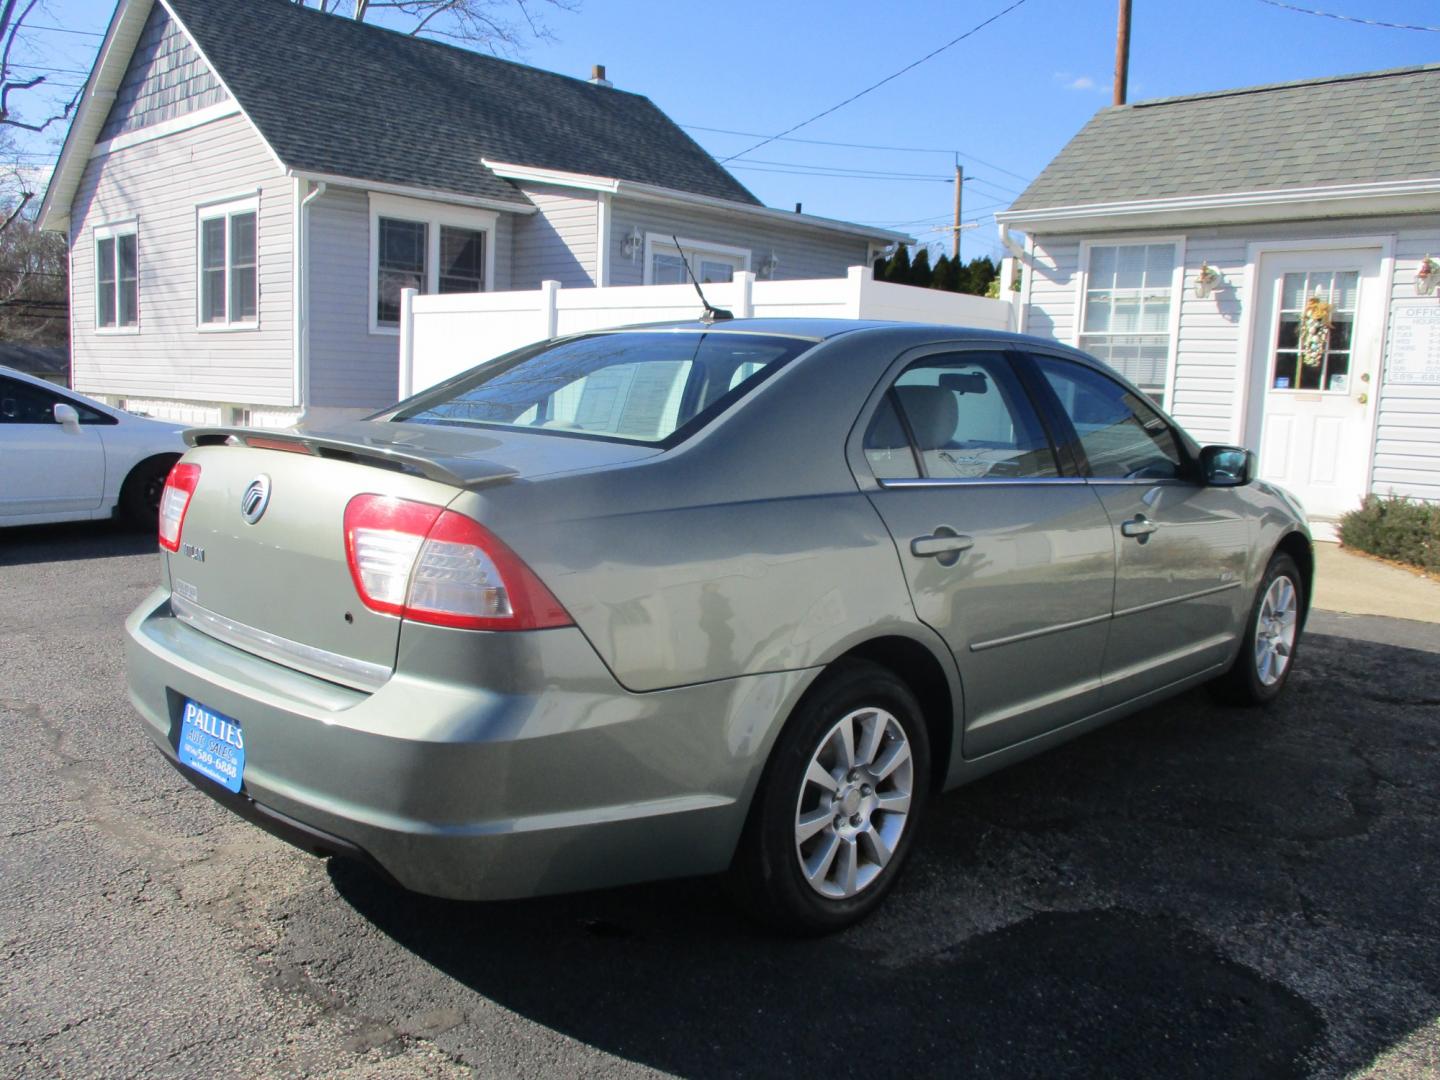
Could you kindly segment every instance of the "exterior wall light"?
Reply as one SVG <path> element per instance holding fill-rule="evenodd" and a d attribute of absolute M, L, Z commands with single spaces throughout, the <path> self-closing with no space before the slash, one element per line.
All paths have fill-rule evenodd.
<path fill-rule="evenodd" d="M 1195 296 L 1199 299 L 1207 299 L 1219 285 L 1223 284 L 1224 280 L 1220 272 L 1206 262 L 1203 262 L 1195 280 L 1194 289 Z"/>
<path fill-rule="evenodd" d="M 780 263 L 777 255 L 773 249 L 761 261 L 758 268 L 758 273 L 760 277 L 768 279 L 773 279 Z"/>
<path fill-rule="evenodd" d="M 1421 296 L 1428 296 L 1434 293 L 1440 281 L 1440 261 L 1427 255 L 1421 260 L 1414 282 L 1417 294 Z"/>
<path fill-rule="evenodd" d="M 635 262 L 639 259 L 644 249 L 644 235 L 636 225 L 622 242 L 621 253 Z"/>

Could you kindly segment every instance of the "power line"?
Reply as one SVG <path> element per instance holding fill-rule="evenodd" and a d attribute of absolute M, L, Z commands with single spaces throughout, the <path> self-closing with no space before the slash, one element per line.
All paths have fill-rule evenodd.
<path fill-rule="evenodd" d="M 977 33 L 1010 12 L 1023 5 L 1028 0 L 1016 0 L 1012 4 L 970 29 L 888 76 L 854 94 L 842 101 L 803 121 L 740 152 L 723 159 L 722 164 L 743 156 L 771 142 L 788 135 L 842 108 L 906 73 Z"/>
<path fill-rule="evenodd" d="M 840 179 L 876 180 L 890 182 L 922 182 L 950 184 L 954 181 L 950 178 L 858 173 L 826 173 L 794 169 L 771 168 L 738 164 L 729 167 L 733 169 L 756 172 Z"/>
<path fill-rule="evenodd" d="M 963 157 L 1027 183 L 1032 179 L 994 164 L 965 151 L 953 148 L 916 147 L 867 144 L 778 136 L 769 140 L 813 145 L 892 152 L 929 153 Z M 683 129 L 756 138 L 764 138 L 762 133 L 713 128 L 699 125 L 680 124 Z"/>
<path fill-rule="evenodd" d="M 807 170 L 814 170 L 820 173 L 840 173 L 882 176 L 891 176 L 899 178 L 942 180 L 948 183 L 954 178 L 948 174 L 909 173 L 892 170 L 871 170 L 852 167 L 836 167 L 795 162 L 758 159 L 746 159 L 745 165 L 765 165 Z"/>
<path fill-rule="evenodd" d="M 63 27 L 32 23 L 25 23 L 21 29 L 28 30 L 37 30 L 101 38 L 105 37 L 104 33 L 79 30 Z"/>
<path fill-rule="evenodd" d="M 1276 0 L 1258 0 L 1264 4 L 1289 11 L 1351 23 L 1381 28 L 1440 33 L 1440 27 L 1432 26 L 1401 24 L 1382 21 L 1305 8 Z"/>

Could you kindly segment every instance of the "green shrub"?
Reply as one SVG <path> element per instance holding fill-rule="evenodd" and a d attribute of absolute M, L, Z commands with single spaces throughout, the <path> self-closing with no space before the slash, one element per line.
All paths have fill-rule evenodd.
<path fill-rule="evenodd" d="M 1429 572 L 1440 573 L 1440 505 L 1414 501 L 1392 495 L 1387 497 L 1368 496 L 1360 509 L 1343 515 L 1340 522 L 1339 535 L 1343 545 L 1384 558 L 1413 565 Z"/>

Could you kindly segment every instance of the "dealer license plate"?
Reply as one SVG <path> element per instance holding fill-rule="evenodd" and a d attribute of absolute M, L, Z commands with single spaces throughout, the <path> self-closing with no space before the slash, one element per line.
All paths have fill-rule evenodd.
<path fill-rule="evenodd" d="M 244 741 L 239 721 L 209 709 L 193 700 L 186 699 L 182 715 L 182 724 L 178 746 L 178 757 L 180 762 L 238 794 L 241 787 L 245 757 Z"/>

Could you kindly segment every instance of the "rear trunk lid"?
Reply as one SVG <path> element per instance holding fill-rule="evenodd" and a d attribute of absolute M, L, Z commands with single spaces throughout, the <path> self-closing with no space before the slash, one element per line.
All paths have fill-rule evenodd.
<path fill-rule="evenodd" d="M 344 460 L 241 446 L 201 446 L 185 458 L 200 467 L 200 478 L 185 515 L 179 552 L 167 553 L 175 614 L 195 628 L 258 655 L 348 686 L 373 690 L 388 678 L 394 666 L 401 619 L 367 609 L 356 591 L 347 560 L 343 522 L 346 505 L 356 494 L 372 493 L 445 506 L 459 493 L 456 486 L 403 472 Z M 251 524 L 241 508 L 247 492 L 255 481 L 268 483 L 269 499 L 261 515 Z"/>
<path fill-rule="evenodd" d="M 202 470 L 184 519 L 179 552 L 167 553 L 175 615 L 195 628 L 252 653 L 341 684 L 373 691 L 394 671 L 402 618 L 369 609 L 357 593 L 347 558 L 344 519 L 346 507 L 356 495 L 370 493 L 446 507 L 462 491 L 611 465 L 655 455 L 656 448 L 538 433 L 455 429 L 442 426 L 361 421 L 325 431 L 238 431 L 231 429 L 194 429 L 185 436 L 195 448 L 184 459 Z M 269 494 L 262 514 L 248 521 L 242 506 L 252 485 L 263 478 Z"/>

